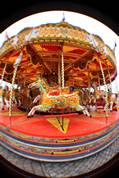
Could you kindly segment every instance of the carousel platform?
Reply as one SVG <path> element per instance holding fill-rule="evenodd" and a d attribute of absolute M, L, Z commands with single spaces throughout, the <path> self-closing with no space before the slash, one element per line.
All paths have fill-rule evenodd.
<path fill-rule="evenodd" d="M 10 118 L 8 115 L 8 111 L 0 112 L 0 144 L 4 147 L 13 152 L 24 157 L 36 160 L 51 162 L 55 162 L 70 161 L 80 159 L 94 154 L 104 149 L 117 139 L 119 130 L 118 128 L 119 118 L 119 111 L 114 111 L 109 113 L 107 118 L 104 112 L 93 113 L 91 118 L 82 114 L 74 113 L 70 114 L 50 115 L 40 115 L 36 114 L 33 118 L 27 118 L 27 113 L 17 110 L 12 113 L 13 116 Z"/>

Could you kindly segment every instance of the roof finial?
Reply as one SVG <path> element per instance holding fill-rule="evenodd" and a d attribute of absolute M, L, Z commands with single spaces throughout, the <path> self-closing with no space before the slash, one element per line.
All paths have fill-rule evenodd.
<path fill-rule="evenodd" d="M 65 15 L 63 11 L 63 16 L 62 21 L 65 22 Z"/>
<path fill-rule="evenodd" d="M 116 47 L 117 45 L 116 40 L 114 46 L 113 51 L 115 52 Z"/>

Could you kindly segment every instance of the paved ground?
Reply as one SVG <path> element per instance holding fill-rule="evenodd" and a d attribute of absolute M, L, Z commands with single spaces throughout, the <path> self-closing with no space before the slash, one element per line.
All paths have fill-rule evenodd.
<path fill-rule="evenodd" d="M 119 151 L 119 138 L 108 147 L 104 150 L 94 155 L 87 158 L 84 158 L 80 160 L 70 162 L 60 163 L 56 163 L 40 162 L 24 158 L 15 154 L 0 146 L 0 154 L 6 159 L 14 165 L 28 172 L 32 173 L 36 175 L 44 176 L 45 177 L 60 178 L 64 177 L 63 178 L 75 176 L 90 172 L 91 171 L 101 166 L 113 158 Z"/>

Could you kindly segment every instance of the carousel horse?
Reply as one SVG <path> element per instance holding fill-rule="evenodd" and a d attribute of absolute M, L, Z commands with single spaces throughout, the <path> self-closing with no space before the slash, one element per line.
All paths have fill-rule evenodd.
<path fill-rule="evenodd" d="M 106 96 L 105 91 L 101 90 L 97 90 L 96 94 L 96 98 L 97 106 L 99 105 L 103 107 L 105 111 L 107 106 L 109 110 L 112 111 L 113 111 L 114 105 L 116 104 L 117 96 L 115 93 L 109 92 L 107 94 L 107 104 L 106 101 Z"/>
<path fill-rule="evenodd" d="M 32 101 L 29 95 L 29 90 L 27 86 L 23 85 L 20 86 L 19 95 L 19 99 L 18 97 L 19 102 L 19 106 L 17 106 L 21 109 L 28 111 L 29 109 L 29 102 L 31 105 Z"/>
<path fill-rule="evenodd" d="M 1 104 L 1 110 L 4 110 L 5 109 L 5 105 L 8 110 L 9 108 L 9 102 L 10 92 L 8 86 L 5 86 L 2 90 Z"/>
<path fill-rule="evenodd" d="M 18 88 L 17 88 L 13 90 L 14 100 L 17 107 L 19 107 L 21 104 L 21 100 L 20 93 Z"/>
<path fill-rule="evenodd" d="M 116 104 L 116 109 L 119 110 L 119 93 L 117 93 Z"/>
<path fill-rule="evenodd" d="M 94 94 L 91 93 L 90 96 L 88 103 L 88 108 L 90 112 L 93 112 L 97 110 L 96 98 L 95 98 Z"/>
<path fill-rule="evenodd" d="M 104 109 L 104 111 L 106 107 L 106 103 L 105 92 L 102 90 L 96 90 L 95 93 L 95 97 L 96 103 L 95 101 L 96 106 L 96 110 L 99 109 Z"/>
<path fill-rule="evenodd" d="M 41 97 L 40 100 L 40 104 L 36 106 L 33 107 L 28 114 L 28 117 L 32 117 L 36 111 L 45 112 L 49 112 L 51 110 L 52 112 L 58 110 L 56 109 L 61 109 L 59 110 L 64 111 L 66 109 L 74 110 L 78 112 L 82 111 L 85 115 L 90 116 L 90 114 L 86 108 L 87 107 L 83 107 L 85 106 L 80 105 L 79 100 L 79 95 L 77 91 L 75 92 L 70 92 L 69 88 L 67 87 L 62 88 L 58 87 L 49 87 L 46 81 L 42 79 L 37 80 L 37 81 L 30 84 L 29 87 L 30 88 L 34 87 L 34 86 L 39 88 Z"/>
<path fill-rule="evenodd" d="M 109 93 L 108 95 L 108 99 L 109 105 L 108 103 L 109 107 L 109 110 L 112 111 L 113 111 L 116 105 L 117 101 L 117 94 L 115 93 Z"/>

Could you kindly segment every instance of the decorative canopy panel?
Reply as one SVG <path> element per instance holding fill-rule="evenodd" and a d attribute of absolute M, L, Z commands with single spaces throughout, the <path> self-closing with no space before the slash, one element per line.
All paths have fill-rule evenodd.
<path fill-rule="evenodd" d="M 71 25 L 65 22 L 61 22 L 56 24 L 49 24 L 41 25 L 35 28 L 28 28 L 23 30 L 15 36 L 10 38 L 6 41 L 4 43 L 0 50 L 0 73 L 2 77 L 3 68 L 7 63 L 4 78 L 4 80 L 11 82 L 12 80 L 14 68 L 14 64 L 22 50 L 23 55 L 17 71 L 15 83 L 24 83 L 28 84 L 36 80 L 40 76 L 41 76 L 47 79 L 49 83 L 58 83 L 58 79 L 59 71 L 58 67 L 61 63 L 61 57 L 63 52 L 64 66 L 64 73 L 65 85 L 71 85 L 79 87 L 88 87 L 92 81 L 98 84 L 103 84 L 102 74 L 101 67 L 102 65 L 103 72 L 105 77 L 106 83 L 108 83 L 113 80 L 114 80 L 117 74 L 115 56 L 112 50 L 106 45 L 104 43 L 102 39 L 96 35 L 91 35 L 86 31 L 77 27 Z"/>

